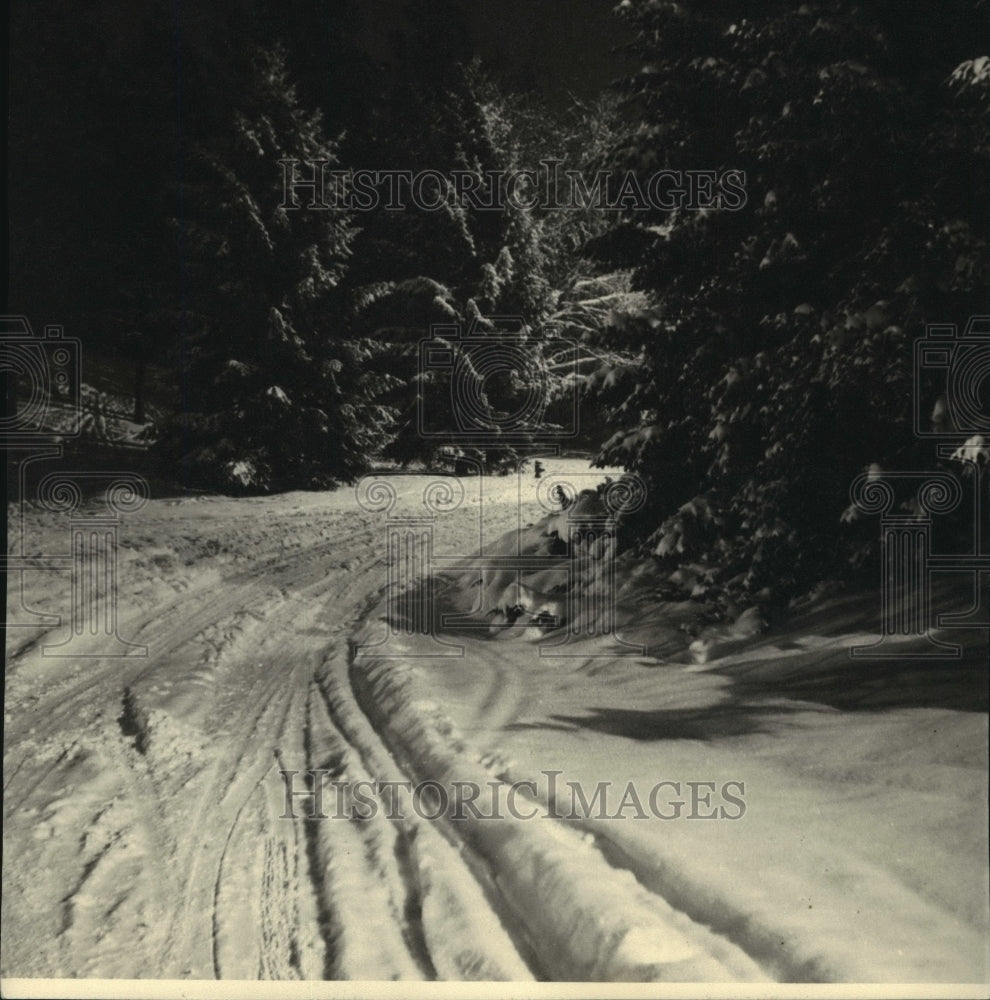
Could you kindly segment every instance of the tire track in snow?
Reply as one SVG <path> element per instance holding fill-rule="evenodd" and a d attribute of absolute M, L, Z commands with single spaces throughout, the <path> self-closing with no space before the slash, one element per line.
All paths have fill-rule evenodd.
<path fill-rule="evenodd" d="M 304 693 L 321 647 L 332 634 L 318 622 L 327 604 L 328 590 L 336 597 L 348 590 L 347 582 L 328 577 L 318 553 L 311 552 L 291 576 L 292 594 L 281 610 L 291 625 L 278 625 L 265 631 L 248 664 L 239 656 L 232 666 L 237 675 L 236 699 L 246 707 L 238 716 L 224 720 L 226 746 L 211 754 L 211 778 L 203 791 L 194 817 L 204 817 L 211 809 L 226 815 L 224 845 L 217 859 L 211 897 L 215 902 L 223 896 L 222 886 L 238 824 L 255 811 L 245 808 L 263 785 L 269 800 L 256 834 L 282 844 L 291 823 L 273 818 L 272 798 L 278 794 L 273 763 L 293 726 L 302 732 Z M 320 936 L 315 931 L 315 905 L 304 898 L 293 903 L 285 901 L 284 882 L 267 878 L 264 869 L 253 881 L 251 892 L 262 914 L 268 913 L 273 925 L 285 926 L 285 918 L 272 916 L 280 911 L 311 911 L 308 924 L 303 920 L 294 941 L 285 937 L 264 939 L 258 949 L 258 971 L 292 970 L 292 952 L 306 952 L 296 964 L 320 964 L 312 957 L 313 943 L 299 945 L 299 940 Z M 213 920 L 211 973 L 226 975 L 216 942 L 224 933 L 224 915 L 216 914 Z M 191 860 L 181 859 L 178 867 L 193 866 L 185 894 L 187 915 L 197 892 L 199 851 Z M 309 864 L 300 836 L 293 832 L 297 876 Z M 292 888 L 305 897 L 309 890 L 308 871 L 296 878 Z M 241 672 L 250 666 L 255 678 L 249 691 Z M 258 772 L 252 787 L 245 785 L 244 775 Z M 172 946 L 175 954 L 189 950 L 181 941 Z M 279 889 L 278 900 L 266 894 L 266 887 Z M 235 953 L 231 961 L 240 969 L 245 965 Z M 240 802 L 233 817 L 229 815 L 235 800 Z"/>
<path fill-rule="evenodd" d="M 60 766 L 44 764 L 34 752 L 62 738 L 36 734 L 98 732 L 99 766 L 124 789 L 129 811 L 122 835 L 100 856 L 85 854 L 71 879 L 67 861 L 37 886 L 40 893 L 78 896 L 77 913 L 127 913 L 131 902 L 113 894 L 117 875 L 134 871 L 133 904 L 145 906 L 143 939 L 130 934 L 129 949 L 112 948 L 75 918 L 58 963 L 50 951 L 30 969 L 117 976 L 318 975 L 344 967 L 341 956 L 327 953 L 319 927 L 317 893 L 344 884 L 350 856 L 362 857 L 374 885 L 386 871 L 393 889 L 383 916 L 395 941 L 396 970 L 412 977 L 527 979 L 529 975 L 456 849 L 428 825 L 379 824 L 371 841 L 359 824 L 319 822 L 335 884 L 310 869 L 311 824 L 278 819 L 280 782 L 270 780 L 277 757 L 290 765 L 323 755 L 335 739 L 357 775 L 403 777 L 387 757 L 368 753 L 368 741 L 337 730 L 326 706 L 353 729 L 360 714 L 346 682 L 346 655 L 331 654 L 344 681 L 329 700 L 319 695 L 312 713 L 325 716 L 326 737 L 309 758 L 303 746 L 310 681 L 325 661 L 324 649 L 357 620 L 369 597 L 383 587 L 385 539 L 377 519 L 352 510 L 326 513 L 315 507 L 296 513 L 260 506 L 248 516 L 227 519 L 230 501 L 197 506 L 195 530 L 179 517 L 141 515 L 138 544 L 161 548 L 153 536 L 167 534 L 165 553 L 194 567 L 169 579 L 155 568 L 155 552 L 145 561 L 122 534 L 122 585 L 133 595 L 119 604 L 119 635 L 150 647 L 146 658 L 54 659 L 43 655 L 42 646 L 58 637 L 46 628 L 10 651 L 16 668 L 8 677 L 8 751 L 20 762 L 8 779 L 7 795 L 16 797 L 35 786 L 47 765 L 53 783 L 63 778 Z M 333 923 L 324 929 L 330 943 L 339 942 L 341 926 L 359 927 L 363 882 L 354 880 L 349 891 L 336 892 Z M 127 868 L 118 853 L 129 830 L 142 844 L 143 865 Z M 258 916 L 252 935 L 239 938 L 235 912 L 242 901 Z M 380 979 L 384 973 L 371 942 L 362 977 Z M 66 795 L 75 810 L 89 802 L 76 787 Z M 343 826 L 352 825 L 350 847 L 340 839 Z M 225 558 L 228 543 L 241 556 Z M 126 690 L 131 712 L 121 711 Z M 27 928 L 27 909 L 16 917 Z M 52 794 L 42 785 L 39 801 Z"/>
<path fill-rule="evenodd" d="M 440 979 L 478 979 L 524 981 L 534 979 L 532 950 L 516 934 L 490 892 L 491 884 L 461 852 L 460 844 L 437 824 L 407 811 L 400 820 L 383 820 L 389 803 L 380 803 L 377 815 L 381 823 L 395 825 L 401 873 L 409 903 L 406 915 L 415 948 L 425 948 L 431 966 Z M 379 781 L 404 782 L 412 775 L 401 769 L 361 708 L 351 686 L 350 656 L 329 658 L 318 673 L 318 686 L 335 730 L 344 735 L 359 756 L 362 772 L 376 776 Z"/>
<path fill-rule="evenodd" d="M 281 749 L 274 747 L 271 766 L 261 774 L 235 814 L 218 861 L 213 895 L 212 934 L 213 965 L 215 978 L 318 979 L 324 966 L 322 945 L 313 933 L 316 922 L 315 907 L 307 907 L 309 879 L 304 845 L 299 844 L 298 824 L 279 819 L 278 786 L 272 769 L 281 759 Z M 293 738 L 290 729 L 298 713 L 293 711 L 300 692 L 293 688 L 276 729 L 281 741 Z M 263 863 L 245 863 L 245 857 L 251 859 L 263 848 Z"/>
<path fill-rule="evenodd" d="M 145 761 L 111 723 L 98 731 L 65 738 L 67 744 L 41 778 L 34 770 L 35 783 L 18 790 L 17 796 L 5 797 L 5 890 L 17 893 L 29 906 L 40 928 L 45 926 L 48 912 L 59 911 L 49 942 L 32 926 L 32 935 L 23 943 L 35 953 L 47 943 L 59 949 L 49 968 L 50 973 L 74 955 L 78 956 L 77 974 L 99 975 L 108 966 L 119 976 L 140 976 L 146 969 L 141 949 L 155 950 L 166 915 L 160 894 L 171 885 L 168 871 L 161 880 L 152 876 L 157 861 L 166 849 L 160 811 L 146 801 L 147 766 Z M 38 871 L 61 872 L 61 885 L 51 885 L 36 876 Z M 19 934 L 5 922 L 5 930 L 13 930 L 14 954 L 20 951 Z M 24 837 L 26 823 L 32 836 Z"/>
<path fill-rule="evenodd" d="M 181 974 L 206 978 L 214 971 L 212 934 L 208 946 L 209 955 L 204 955 L 205 943 L 198 926 L 204 914 L 212 914 L 217 869 L 247 793 L 261 780 L 256 773 L 258 752 L 254 744 L 261 721 L 271 710 L 278 691 L 280 678 L 276 677 L 250 687 L 251 698 L 245 707 L 232 721 L 237 736 L 210 754 L 212 762 L 205 770 L 195 805 L 181 817 L 192 835 L 176 836 L 178 846 L 173 861 L 179 871 L 184 873 L 182 897 L 178 912 L 171 918 L 167 943 L 163 951 L 162 966 L 167 969 L 182 963 L 179 956 L 187 956 Z M 235 796 L 240 802 L 230 803 Z"/>
<path fill-rule="evenodd" d="M 540 959 L 555 979 L 679 981 L 766 981 L 768 975 L 746 951 L 697 922 L 637 882 L 631 872 L 612 866 L 594 839 L 553 819 L 486 822 L 468 817 L 456 824 L 458 836 L 486 865 L 508 909 L 526 930 L 526 939 L 538 946 Z M 409 771 L 451 785 L 455 781 L 471 782 L 483 788 L 491 781 L 505 781 L 504 774 L 494 772 L 501 764 L 475 749 L 438 707 L 413 689 L 419 669 L 403 661 L 371 661 L 354 672 L 353 686 L 363 707 Z M 478 805 L 484 815 L 494 810 L 481 798 Z"/>
<path fill-rule="evenodd" d="M 429 979 L 432 969 L 423 965 L 423 955 L 414 954 L 403 925 L 403 885 L 382 841 L 382 829 L 367 829 L 359 819 L 307 819 L 305 829 L 311 845 L 312 871 L 321 905 L 322 928 L 328 947 L 328 978 L 357 979 Z M 307 755 L 313 770 L 329 772 L 329 780 L 320 779 L 324 813 L 332 817 L 353 805 L 353 801 L 331 785 L 334 780 L 368 780 L 354 753 L 334 724 L 319 693 L 310 689 L 307 734 Z M 374 940 L 368 940 L 368 927 L 378 929 Z"/>

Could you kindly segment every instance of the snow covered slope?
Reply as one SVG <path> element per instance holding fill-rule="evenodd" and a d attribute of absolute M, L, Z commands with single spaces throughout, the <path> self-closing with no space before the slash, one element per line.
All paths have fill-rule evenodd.
<path fill-rule="evenodd" d="M 102 634 L 90 635 L 70 658 L 45 654 L 67 635 L 72 575 L 65 567 L 31 570 L 9 591 L 5 717 L 2 975 L 8 977 L 573 980 L 983 982 L 987 976 L 986 635 L 960 633 L 966 656 L 955 663 L 851 661 L 848 646 L 872 639 L 879 608 L 877 594 L 837 594 L 762 632 L 752 620 L 697 635 L 698 605 L 659 603 L 649 567 L 617 561 L 619 633 L 645 652 L 618 657 L 587 639 L 564 658 L 539 656 L 540 642 L 554 642 L 553 618 L 569 608 L 553 577 L 471 581 L 473 570 L 448 568 L 437 587 L 444 607 L 478 614 L 443 638 L 463 646 L 463 656 L 445 657 L 422 635 L 395 635 L 389 656 L 359 646 L 380 640 L 389 555 L 386 512 L 345 491 L 248 500 L 159 498 L 119 520 L 117 631 L 148 654 L 111 658 Z M 559 553 L 524 480 L 464 480 L 464 499 L 436 516 L 436 556 L 450 558 L 537 546 Z M 69 555 L 69 518 L 30 505 L 8 510 L 12 550 L 40 564 Z M 472 809 L 432 820 L 407 807 L 394 819 L 381 783 L 425 780 L 445 792 L 478 788 Z M 423 492 L 431 476 L 393 477 L 393 517 L 424 516 Z M 311 819 L 317 782 L 328 819 Z M 548 471 L 582 474 L 580 462 L 563 460 Z M 95 494 L 82 513 L 106 509 Z M 286 806 L 286 773 L 296 794 Z"/>

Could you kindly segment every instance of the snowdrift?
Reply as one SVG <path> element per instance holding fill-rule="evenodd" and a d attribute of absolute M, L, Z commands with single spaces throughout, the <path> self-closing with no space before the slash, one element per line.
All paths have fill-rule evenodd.
<path fill-rule="evenodd" d="M 569 522 L 597 501 L 590 494 L 575 506 L 500 538 L 485 555 L 522 560 L 503 569 L 477 558 L 450 568 L 436 579 L 438 636 L 419 634 L 404 620 L 387 646 L 376 647 L 391 607 L 382 603 L 359 635 L 350 674 L 361 705 L 409 775 L 480 787 L 479 815 L 445 814 L 444 835 L 474 852 L 551 978 L 603 980 L 858 982 L 979 982 L 987 978 L 986 635 L 977 631 L 951 635 L 965 647 L 961 661 L 920 661 L 906 639 L 903 660 L 852 660 L 849 647 L 875 641 L 876 594 L 841 593 L 809 603 L 769 630 L 753 611 L 731 624 L 700 626 L 698 604 L 660 602 L 650 565 L 613 558 L 608 533 L 583 535 L 589 571 L 569 588 L 565 570 L 521 567 L 526 557 L 568 556 Z M 581 595 L 596 591 L 615 568 L 614 634 L 608 633 L 610 609 Z M 489 818 L 515 784 L 519 817 Z M 965 606 L 966 596 L 943 588 L 939 607 Z M 719 795 L 727 785 L 745 800 L 741 815 Z M 612 801 L 592 800 L 602 781 Z M 459 657 L 437 642 L 463 648 Z M 658 784 L 664 794 L 646 806 Z"/>

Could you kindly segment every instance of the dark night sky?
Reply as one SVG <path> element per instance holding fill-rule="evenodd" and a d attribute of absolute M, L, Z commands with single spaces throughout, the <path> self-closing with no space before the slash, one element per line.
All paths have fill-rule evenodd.
<path fill-rule="evenodd" d="M 464 13 L 474 51 L 489 68 L 502 74 L 514 88 L 542 90 L 551 100 L 564 101 L 569 91 L 582 98 L 592 97 L 628 68 L 628 64 L 612 51 L 626 39 L 622 22 L 614 13 L 615 0 L 456 0 Z M 406 0 L 362 0 L 367 21 L 361 39 L 368 52 L 379 59 L 389 59 L 388 34 L 403 23 L 402 10 Z"/>
<path fill-rule="evenodd" d="M 548 93 L 571 90 L 580 96 L 590 96 L 609 83 L 618 73 L 618 64 L 612 51 L 623 39 L 623 25 L 612 11 L 614 4 L 608 0 L 477 0 L 466 5 L 471 9 L 471 23 L 481 55 L 493 65 L 503 60 L 508 72 L 525 75 L 532 73 L 534 82 Z"/>

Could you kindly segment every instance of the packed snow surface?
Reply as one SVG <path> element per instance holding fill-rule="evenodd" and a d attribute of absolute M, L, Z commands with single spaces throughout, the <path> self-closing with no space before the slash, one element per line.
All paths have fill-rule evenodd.
<path fill-rule="evenodd" d="M 588 507 L 546 515 L 531 474 L 483 480 L 383 474 L 360 492 L 295 493 L 260 499 L 158 497 L 118 519 L 116 631 L 132 655 L 109 657 L 105 629 L 77 637 L 56 656 L 73 620 L 69 516 L 28 504 L 8 508 L 9 550 L 38 567 L 10 576 L 6 646 L 2 975 L 11 977 L 879 982 L 985 982 L 988 972 L 986 631 L 953 632 L 964 653 L 954 662 L 911 658 L 853 660 L 849 648 L 876 640 L 879 594 L 837 592 L 806 602 L 768 628 L 754 612 L 724 623 L 704 622 L 698 602 L 665 603 L 653 567 L 622 556 L 612 564 L 608 538 L 589 536 L 587 599 L 569 601 L 561 570 L 473 564 L 470 555 L 550 557 L 566 546 L 568 520 Z M 425 592 L 417 574 L 441 566 L 432 591 L 448 625 L 438 640 L 414 626 Z M 601 478 L 576 459 L 545 463 L 583 488 Z M 431 811 L 429 797 L 399 796 L 403 783 L 428 781 L 449 807 Z M 403 537 L 432 523 L 433 549 L 403 550 Z M 564 648 L 558 624 L 579 612 L 587 629 Z M 592 592 L 615 594 L 616 638 Z M 389 583 L 410 586 L 406 601 L 388 601 Z M 95 494 L 80 513 L 107 510 Z M 394 569 L 404 551 L 410 575 Z"/>

